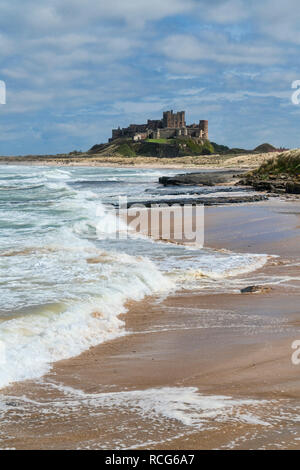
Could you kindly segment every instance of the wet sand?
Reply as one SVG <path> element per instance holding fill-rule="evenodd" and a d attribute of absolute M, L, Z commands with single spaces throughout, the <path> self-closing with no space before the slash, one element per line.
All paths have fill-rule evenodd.
<path fill-rule="evenodd" d="M 57 363 L 50 374 L 40 380 L 17 384 L 4 391 L 8 408 L 1 426 L 0 447 L 29 449 L 104 448 L 201 449 L 224 448 L 300 448 L 300 424 L 296 423 L 300 408 L 300 367 L 291 364 L 292 342 L 300 338 L 300 274 L 299 270 L 300 212 L 300 201 L 272 201 L 239 206 L 205 208 L 205 246 L 239 252 L 274 254 L 281 256 L 260 270 L 243 277 L 244 286 L 266 276 L 287 281 L 272 285 L 272 291 L 265 294 L 218 293 L 195 291 L 181 291 L 164 298 L 148 298 L 141 302 L 129 304 L 125 318 L 127 335 L 92 349 L 78 357 Z M 215 396 L 233 397 L 233 406 L 225 407 Z M 207 410 L 207 397 L 214 398 L 215 408 Z M 189 414 L 192 410 L 201 415 L 201 422 Z M 255 402 L 243 402 L 250 399 Z"/>

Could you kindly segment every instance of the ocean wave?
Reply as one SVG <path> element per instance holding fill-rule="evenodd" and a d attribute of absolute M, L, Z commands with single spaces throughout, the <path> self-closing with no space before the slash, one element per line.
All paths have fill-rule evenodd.
<path fill-rule="evenodd" d="M 5 363 L 0 363 L 0 388 L 17 381 L 39 377 L 49 371 L 53 362 L 75 356 L 95 345 L 126 333 L 120 315 L 126 311 L 126 301 L 141 301 L 145 296 L 169 292 L 176 289 L 191 288 L 195 282 L 200 288 L 204 277 L 213 282 L 247 273 L 260 268 L 268 261 L 268 256 L 239 254 L 179 246 L 168 243 L 159 243 L 134 232 L 127 233 L 128 229 L 126 222 L 116 216 L 116 212 L 101 202 L 101 195 L 89 190 L 77 189 L 71 184 L 72 178 L 83 178 L 86 170 L 34 169 L 23 168 L 9 171 L 16 179 L 8 183 L 19 187 L 40 184 L 39 190 L 31 189 L 19 208 L 14 202 L 13 196 L 0 207 L 0 214 L 5 227 L 0 236 L 0 286 L 1 310 L 6 316 L 0 318 L 0 342 L 5 352 Z M 101 168 L 88 172 L 87 181 L 96 181 L 98 171 L 101 178 Z M 144 173 L 134 175 L 137 181 L 146 178 Z M 24 175 L 17 184 L 17 171 Z M 117 235 L 130 235 L 119 240 Z M 119 178 L 125 178 L 120 169 Z"/>
<path fill-rule="evenodd" d="M 216 259 L 215 265 L 204 267 L 200 267 L 193 269 L 189 269 L 182 274 L 187 281 L 190 278 L 199 279 L 205 277 L 215 280 L 219 280 L 242 275 L 261 269 L 268 261 L 271 257 L 267 255 L 258 255 L 238 254 L 232 253 L 232 255 L 225 257 L 221 260 Z"/>
<path fill-rule="evenodd" d="M 126 312 L 125 304 L 128 300 L 141 301 L 145 296 L 168 291 L 174 287 L 171 281 L 165 278 L 149 260 L 134 258 L 125 254 L 102 253 L 103 260 L 99 254 L 97 260 L 91 258 L 92 262 L 85 264 L 90 269 L 97 270 L 99 277 L 91 283 L 91 275 L 87 281 L 89 294 L 85 302 L 77 301 L 69 301 L 64 303 L 64 310 L 59 313 L 53 312 L 52 308 L 40 306 L 40 313 L 28 314 L 0 323 L 0 340 L 5 356 L 4 364 L 0 360 L 0 389 L 16 381 L 40 377 L 49 371 L 53 362 L 78 355 L 91 347 L 125 334 L 124 323 L 119 319 L 119 315 Z M 75 288 L 79 289 L 78 279 Z M 71 280 L 65 282 L 68 287 Z"/>
<path fill-rule="evenodd" d="M 55 168 L 56 169 L 51 169 L 42 172 L 41 176 L 47 179 L 58 179 L 69 180 L 71 177 L 71 173 L 66 170 L 59 169 Z"/>
<path fill-rule="evenodd" d="M 6 185 L 8 184 L 2 185 L 1 183 L 0 187 L 0 191 L 26 191 L 39 189 L 44 186 L 41 184 L 32 185 L 22 186 L 16 184 L 12 185 Z"/>

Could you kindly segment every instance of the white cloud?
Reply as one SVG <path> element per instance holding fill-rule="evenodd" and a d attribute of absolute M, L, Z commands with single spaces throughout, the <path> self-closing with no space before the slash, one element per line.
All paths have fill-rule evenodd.
<path fill-rule="evenodd" d="M 52 131 L 57 131 L 61 134 L 71 136 L 76 136 L 80 135 L 82 137 L 87 137 L 91 138 L 96 135 L 100 128 L 100 123 L 96 122 L 88 123 L 84 121 L 78 121 L 78 118 L 76 122 L 60 123 L 56 123 L 50 127 Z"/>
<path fill-rule="evenodd" d="M 10 38 L 7 34 L 4 34 L 0 33 L 0 58 L 2 57 L 3 59 L 16 52 L 16 45 L 14 39 Z"/>
<path fill-rule="evenodd" d="M 257 20 L 261 31 L 276 40 L 284 43 L 288 42 L 292 44 L 300 44 L 300 15 L 299 0 L 266 0 L 266 1 L 257 3 L 257 4 L 254 10 L 254 16 Z"/>
<path fill-rule="evenodd" d="M 46 5 L 35 0 L 29 0 L 25 2 L 16 2 L 4 0 L 4 5 L 0 5 L 0 12 L 2 19 L 0 17 L 0 24 L 5 23 L 4 18 L 9 18 L 17 23 L 22 20 L 23 27 L 29 26 L 37 31 L 42 31 L 67 30 L 77 25 L 83 26 L 84 24 L 102 22 L 108 20 L 124 21 L 134 28 L 140 28 L 147 22 L 161 19 L 167 16 L 187 13 L 193 10 L 197 4 L 197 0 L 153 0 L 150 2 L 147 0 L 75 0 L 49 0 Z"/>
<path fill-rule="evenodd" d="M 299 0 L 274 0 L 254 1 L 250 2 L 247 0 L 213 0 L 208 3 L 203 1 L 202 8 L 206 17 L 209 21 L 221 24 L 234 24 L 246 20 L 251 21 L 256 29 L 265 35 L 274 39 L 280 42 L 295 44 L 300 44 L 300 17 Z"/>
<path fill-rule="evenodd" d="M 5 108 L 5 113 L 11 114 L 12 113 L 18 113 L 22 114 L 38 110 L 48 105 L 55 100 L 55 93 L 50 93 L 46 91 L 26 90 L 16 91 L 12 92 L 8 86 L 7 88 L 7 102 Z"/>
<path fill-rule="evenodd" d="M 174 74 L 176 78 L 186 77 L 187 80 L 189 78 L 187 77 L 196 78 L 212 72 L 212 68 L 202 64 L 189 61 L 187 62 L 183 60 L 170 60 L 165 63 L 165 66 L 168 71 L 169 72 Z"/>
<path fill-rule="evenodd" d="M 228 1 L 221 0 L 221 1 L 206 3 L 208 2 L 203 2 L 204 13 L 207 19 L 213 22 L 226 24 L 227 23 L 235 23 L 243 20 L 249 17 L 249 3 L 241 0 L 226 0 Z"/>
<path fill-rule="evenodd" d="M 211 113 L 221 113 L 232 103 L 261 103 L 276 98 L 282 103 L 289 99 L 291 81 L 300 78 L 297 74 L 298 52 L 295 46 L 300 43 L 300 12 L 298 0 L 269 0 L 249 2 L 245 0 L 146 0 L 57 0 L 40 1 L 0 0 L 0 78 L 7 82 L 8 104 L 0 109 L 2 121 L 19 119 L 20 129 L 16 135 L 23 136 L 22 125 L 30 136 L 35 135 L 29 129 L 30 120 L 36 119 L 38 129 L 41 114 L 47 122 L 54 119 L 58 126 L 45 125 L 44 134 L 50 129 L 53 134 L 72 136 L 72 143 L 81 134 L 91 141 L 100 139 L 100 132 L 104 133 L 120 121 L 143 121 L 148 117 L 160 115 L 162 110 L 170 107 L 187 109 L 188 113 L 196 118 Z M 6 128 L 7 135 L 13 136 L 13 130 Z M 179 14 L 173 25 L 170 19 Z M 96 121 L 88 124 L 88 119 Z M 167 18 L 168 22 L 160 23 Z"/>
<path fill-rule="evenodd" d="M 118 101 L 113 104 L 113 109 L 121 114 L 124 113 L 131 115 L 135 114 L 139 114 L 147 117 L 147 113 L 161 112 L 165 105 L 165 99 L 159 100 L 161 99 L 152 96 L 152 100 L 130 101 Z"/>
<path fill-rule="evenodd" d="M 92 0 L 87 0 L 92 3 L 98 5 L 98 11 L 101 16 L 111 17 L 124 18 L 130 23 L 138 21 L 142 22 L 161 19 L 167 16 L 173 16 L 180 13 L 187 13 L 193 10 L 196 6 L 197 1 L 189 0 L 151 0 L 151 2 L 147 0 L 112 0 L 109 2 L 102 0 L 96 2 Z"/>
<path fill-rule="evenodd" d="M 162 51 L 169 59 L 183 61 L 210 61 L 225 64 L 242 64 L 269 65 L 282 62 L 284 58 L 284 51 L 270 44 L 261 43 L 257 41 L 245 44 L 229 41 L 228 37 L 224 34 L 206 31 L 197 37 L 192 35 L 172 35 L 163 40 L 160 47 Z"/>

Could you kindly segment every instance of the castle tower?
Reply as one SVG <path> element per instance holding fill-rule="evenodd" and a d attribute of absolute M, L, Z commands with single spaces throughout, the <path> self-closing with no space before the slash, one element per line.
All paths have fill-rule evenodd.
<path fill-rule="evenodd" d="M 171 111 L 167 111 L 163 113 L 163 127 L 166 128 L 172 128 L 174 129 L 186 127 L 185 118 L 185 111 L 174 113 L 172 109 Z"/>
<path fill-rule="evenodd" d="M 182 111 L 178 113 L 178 127 L 182 128 L 185 127 L 186 127 L 185 116 L 185 111 Z"/>
<path fill-rule="evenodd" d="M 208 121 L 206 120 L 200 120 L 199 123 L 199 127 L 200 129 L 203 133 L 203 138 L 208 140 Z"/>
<path fill-rule="evenodd" d="M 163 126 L 164 128 L 168 128 L 172 127 L 173 114 L 173 110 L 169 111 L 167 111 L 163 113 Z"/>

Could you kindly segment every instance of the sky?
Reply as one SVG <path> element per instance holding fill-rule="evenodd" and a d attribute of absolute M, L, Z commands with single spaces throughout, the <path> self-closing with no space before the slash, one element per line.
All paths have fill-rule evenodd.
<path fill-rule="evenodd" d="M 300 32 L 300 0 L 143 0 L 0 0 L 0 79 L 6 83 L 6 104 L 0 104 L 0 155 L 46 154 L 88 149 L 95 144 L 107 141 L 113 128 L 160 118 L 164 110 L 185 111 L 187 123 L 197 122 L 201 119 L 209 120 L 209 136 L 212 141 L 229 146 L 251 149 L 264 142 L 289 148 L 300 147 L 299 123 L 300 117 L 300 105 L 292 103 L 292 82 L 300 79 L 299 58 Z"/>

